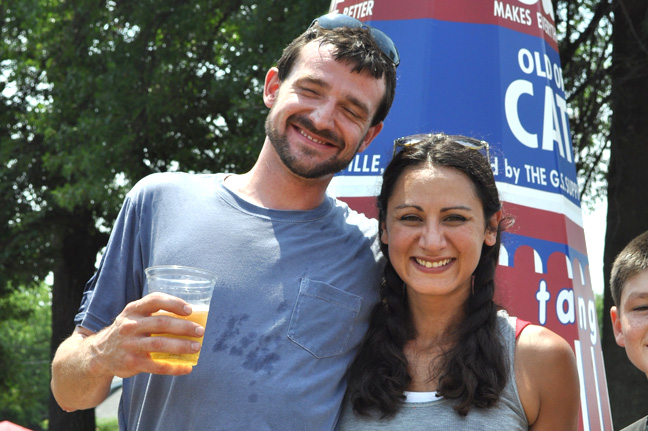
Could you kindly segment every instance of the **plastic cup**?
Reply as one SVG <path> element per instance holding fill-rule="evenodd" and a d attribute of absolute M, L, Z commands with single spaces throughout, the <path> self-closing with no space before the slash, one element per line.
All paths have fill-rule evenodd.
<path fill-rule="evenodd" d="M 172 265 L 155 266 L 145 269 L 149 293 L 160 292 L 172 295 L 181 298 L 191 305 L 193 312 L 188 316 L 182 316 L 163 310 L 153 313 L 153 315 L 166 315 L 181 319 L 193 321 L 206 328 L 206 324 L 210 303 L 216 280 L 216 276 L 208 271 L 191 267 Z M 199 352 L 190 354 L 174 354 L 162 352 L 151 352 L 151 358 L 157 361 L 196 366 L 199 358 Z M 152 334 L 152 336 L 163 336 L 173 338 L 187 339 L 197 341 L 202 345 L 203 337 L 191 337 L 168 334 Z"/>

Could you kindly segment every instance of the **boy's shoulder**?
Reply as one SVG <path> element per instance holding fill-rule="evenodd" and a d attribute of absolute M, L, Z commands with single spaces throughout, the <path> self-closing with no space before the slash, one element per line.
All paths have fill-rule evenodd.
<path fill-rule="evenodd" d="M 648 431 L 648 416 L 647 416 L 640 419 L 634 423 L 625 428 L 624 428 L 620 431 Z"/>

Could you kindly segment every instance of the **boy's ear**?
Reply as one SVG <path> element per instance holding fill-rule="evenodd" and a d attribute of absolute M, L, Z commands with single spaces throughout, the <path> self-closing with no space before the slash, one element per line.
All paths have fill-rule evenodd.
<path fill-rule="evenodd" d="M 618 309 L 616 306 L 612 306 L 610 310 L 610 315 L 612 323 L 612 326 L 615 338 L 616 343 L 621 347 L 625 347 L 625 343 L 624 336 L 622 330 L 621 321 Z"/>

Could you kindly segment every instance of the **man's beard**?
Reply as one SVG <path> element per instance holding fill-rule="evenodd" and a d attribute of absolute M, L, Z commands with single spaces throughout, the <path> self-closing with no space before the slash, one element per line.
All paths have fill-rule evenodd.
<path fill-rule="evenodd" d="M 266 117 L 265 130 L 268 137 L 279 157 L 285 166 L 296 175 L 308 179 L 316 179 L 334 174 L 342 170 L 347 167 L 357 152 L 357 150 L 349 159 L 338 159 L 337 154 L 329 159 L 314 165 L 303 161 L 310 156 L 316 156 L 317 152 L 308 148 L 301 149 L 301 154 L 296 154 L 291 151 L 287 136 L 287 133 L 280 133 L 278 129 L 272 125 L 271 120 L 272 116 L 272 112 Z M 328 130 L 318 131 L 309 119 L 296 115 L 292 115 L 286 122 L 286 124 L 297 124 L 306 131 L 312 131 L 313 134 L 320 136 L 338 144 L 338 155 L 346 146 L 345 142 L 334 133 Z"/>

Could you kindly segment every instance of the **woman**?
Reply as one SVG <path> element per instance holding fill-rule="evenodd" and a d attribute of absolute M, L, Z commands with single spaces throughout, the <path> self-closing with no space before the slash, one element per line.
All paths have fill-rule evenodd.
<path fill-rule="evenodd" d="M 367 335 L 350 370 L 347 395 L 339 426 L 339 430 L 498 430 L 576 430 L 578 426 L 579 388 L 574 355 L 567 341 L 545 328 L 529 324 L 518 336 L 515 329 L 521 322 L 501 311 L 493 301 L 495 271 L 498 260 L 501 232 L 510 221 L 502 215 L 501 204 L 487 154 L 488 144 L 467 137 L 439 135 L 415 135 L 397 140 L 393 159 L 384 172 L 382 188 L 378 200 L 381 245 L 386 262 L 380 303 L 373 310 Z"/>

